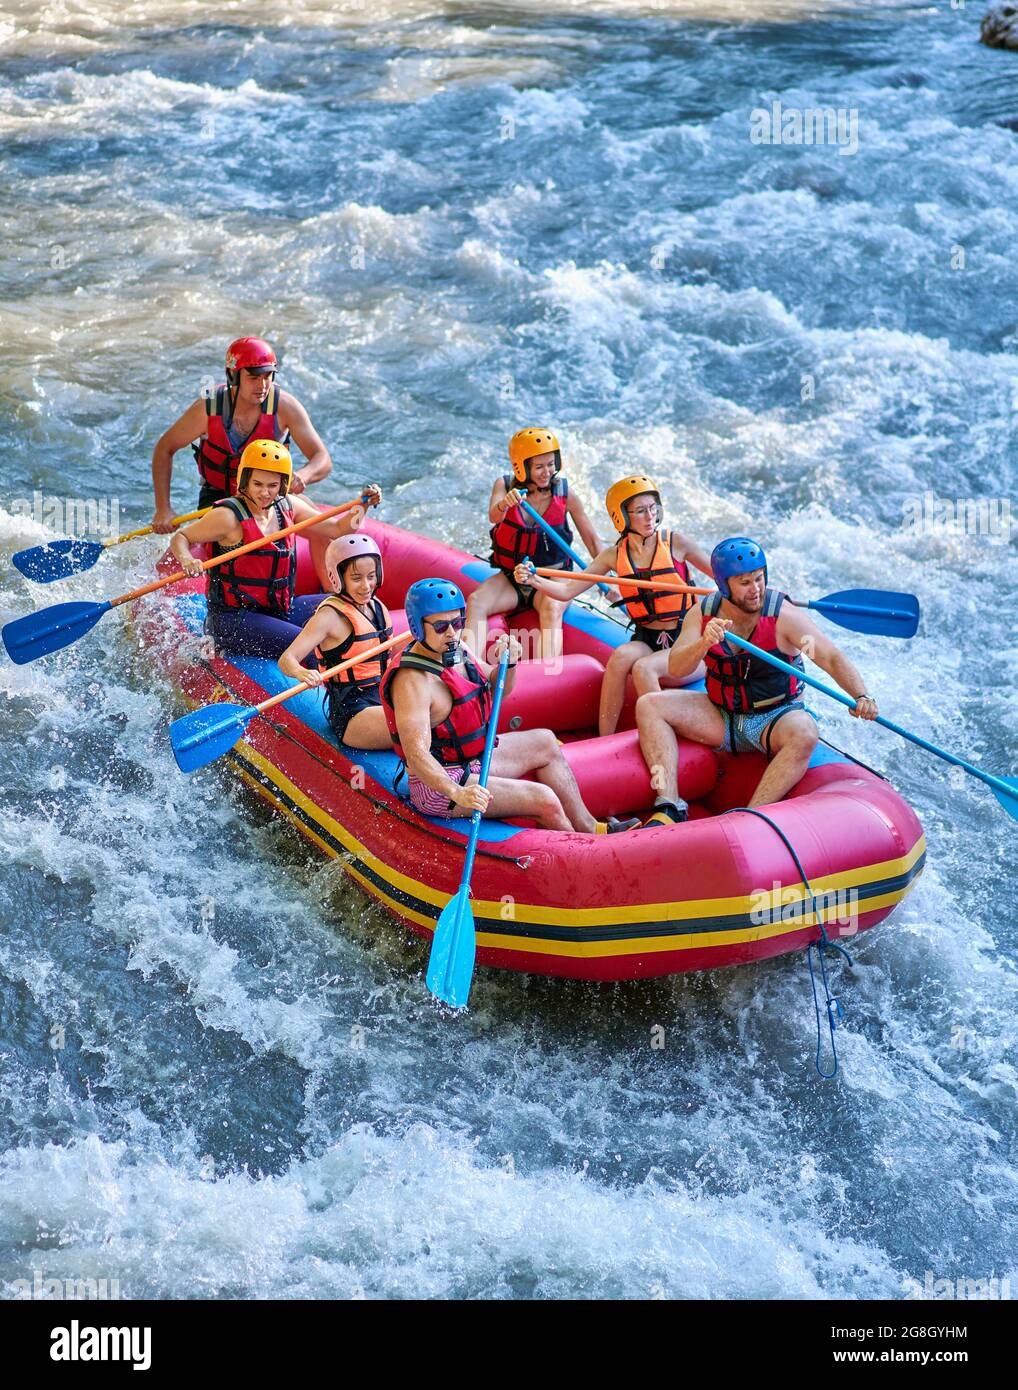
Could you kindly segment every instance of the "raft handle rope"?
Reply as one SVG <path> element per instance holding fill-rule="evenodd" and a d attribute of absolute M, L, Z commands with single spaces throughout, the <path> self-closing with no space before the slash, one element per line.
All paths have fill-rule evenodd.
<path fill-rule="evenodd" d="M 839 999 L 831 994 L 824 952 L 830 950 L 840 953 L 851 967 L 853 963 L 848 951 L 841 945 L 830 940 L 818 909 L 816 898 L 796 851 L 787 836 L 771 818 L 757 809 L 748 807 L 736 807 L 722 813 L 724 815 L 742 812 L 753 815 L 764 821 L 777 833 L 791 856 L 809 896 L 810 906 L 820 934 L 819 940 L 810 942 L 807 948 L 807 954 L 814 1004 L 817 1032 L 817 1043 L 814 1068 L 823 1079 L 833 1079 L 837 1074 L 839 1067 L 835 1036 L 835 1031 L 843 1017 Z M 822 1030 L 820 1006 L 813 957 L 814 950 L 819 964 L 834 1068 L 825 1072 L 821 1066 Z"/>

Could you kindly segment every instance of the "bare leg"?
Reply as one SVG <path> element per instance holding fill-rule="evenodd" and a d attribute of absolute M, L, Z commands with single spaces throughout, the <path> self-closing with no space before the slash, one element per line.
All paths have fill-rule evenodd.
<path fill-rule="evenodd" d="M 774 725 L 771 740 L 772 757 L 749 803 L 750 807 L 768 805 L 778 801 L 797 784 L 805 772 L 819 737 L 817 725 L 812 717 L 800 710 L 785 715 Z"/>
<path fill-rule="evenodd" d="M 350 720 L 346 727 L 343 740 L 345 744 L 356 749 L 371 750 L 391 749 L 392 742 L 382 708 L 370 708 L 362 710 Z"/>
<path fill-rule="evenodd" d="M 632 672 L 635 689 L 638 697 L 661 690 L 661 679 L 667 674 L 668 652 L 659 650 L 638 660 L 635 664 Z"/>
<path fill-rule="evenodd" d="M 630 672 L 639 661 L 649 656 L 649 649 L 643 642 L 630 641 L 615 649 L 606 665 L 600 693 L 599 724 L 599 735 L 604 736 L 615 732 L 625 700 L 626 685 Z"/>
<path fill-rule="evenodd" d="M 502 734 L 493 755 L 492 768 L 500 777 L 519 778 L 530 772 L 538 782 L 553 791 L 570 827 L 583 833 L 594 833 L 597 823 L 584 805 L 574 774 L 562 755 L 554 734 L 545 728 Z"/>
<path fill-rule="evenodd" d="M 534 608 L 540 621 L 541 647 L 541 659 L 547 663 L 560 663 L 563 649 L 563 639 L 562 622 L 566 604 L 537 591 L 534 598 Z"/>
<path fill-rule="evenodd" d="M 489 775 L 488 788 L 492 795 L 484 817 L 511 817 L 534 819 L 544 830 L 567 831 L 573 828 L 566 817 L 558 800 L 551 788 L 536 782 Z M 457 805 L 450 812 L 450 817 L 463 817 L 471 813 Z M 467 785 L 478 782 L 478 777 L 474 775 L 467 778 Z"/>
<path fill-rule="evenodd" d="M 507 577 L 500 573 L 489 578 L 470 594 L 467 602 L 463 640 L 475 656 L 485 659 L 488 642 L 488 618 L 495 615 L 510 612 L 519 607 L 519 598 Z"/>
<path fill-rule="evenodd" d="M 678 765 L 677 733 L 713 748 L 719 747 L 724 740 L 725 728 L 723 716 L 704 693 L 684 691 L 660 691 L 642 696 L 637 703 L 636 712 L 641 751 L 651 776 L 652 785 L 659 799 L 679 803 L 677 779 Z"/>

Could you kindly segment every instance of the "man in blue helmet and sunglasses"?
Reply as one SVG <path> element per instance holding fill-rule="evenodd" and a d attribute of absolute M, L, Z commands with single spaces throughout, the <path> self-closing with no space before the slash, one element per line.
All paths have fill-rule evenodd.
<path fill-rule="evenodd" d="M 800 699 L 805 683 L 724 640 L 728 630 L 802 670 L 804 652 L 856 700 L 853 716 L 873 720 L 878 708 L 856 667 L 783 592 L 767 587 L 767 558 L 757 542 L 742 536 L 721 541 L 710 555 L 717 590 L 691 609 L 669 654 L 668 674 L 681 680 L 703 660 L 706 670 L 706 693 L 678 690 L 647 693 L 636 704 L 641 748 L 659 793 L 655 810 L 644 828 L 686 821 L 688 809 L 677 790 L 677 734 L 729 753 L 762 752 L 770 761 L 749 804 L 752 808 L 779 801 L 804 775 L 818 739 L 817 720 Z"/>
<path fill-rule="evenodd" d="M 405 611 L 414 642 L 387 671 L 379 692 L 394 747 L 407 769 L 410 803 L 424 816 L 467 817 L 476 809 L 486 816 L 532 819 L 545 829 L 605 834 L 632 828 L 639 822 L 596 822 L 583 803 L 575 778 L 551 730 L 537 729 L 501 734 L 494 750 L 487 789 L 477 785 L 492 703 L 492 691 L 502 653 L 508 646 L 509 660 L 505 691 L 511 693 L 521 649 L 516 639 L 504 634 L 494 643 L 492 664 L 478 659 L 461 642 L 467 602 L 459 588 L 448 580 L 433 578 L 418 581 L 406 592 Z M 531 773 L 535 781 L 522 780 Z"/>

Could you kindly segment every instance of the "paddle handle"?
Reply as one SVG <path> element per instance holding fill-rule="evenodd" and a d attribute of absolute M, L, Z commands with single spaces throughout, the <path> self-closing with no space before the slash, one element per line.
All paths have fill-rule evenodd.
<path fill-rule="evenodd" d="M 229 551 L 224 554 L 202 562 L 202 570 L 207 570 L 267 545 L 287 535 L 297 533 L 365 503 L 363 498 L 358 498 L 325 510 L 303 521 L 296 523 Z M 183 570 L 108 601 L 111 608 L 134 600 L 178 581 L 186 577 Z"/>
<path fill-rule="evenodd" d="M 650 589 L 673 593 L 688 593 L 702 595 L 714 594 L 715 589 L 676 584 L 672 584 L 666 580 L 661 581 L 624 578 L 613 576 L 604 576 L 604 583 L 613 585 L 629 587 L 636 589 Z M 589 575 L 538 567 L 534 573 L 547 578 L 573 580 L 590 577 Z"/>
<path fill-rule="evenodd" d="M 508 666 L 508 648 L 505 649 L 500 659 L 482 758 L 478 784 L 483 789 L 487 784 Z M 481 811 L 475 810 L 471 816 L 471 822 L 459 892 L 469 891 L 481 820 Z"/>
<path fill-rule="evenodd" d="M 581 570 L 585 569 L 586 563 L 561 535 L 552 527 L 543 518 L 526 500 L 522 500 L 520 504 L 521 508 L 547 535 L 558 548 L 575 562 Z M 607 595 L 608 591 L 603 584 L 598 583 L 598 587 L 602 593 Z M 577 576 L 569 572 L 565 572 L 566 577 L 575 579 Z"/>
<path fill-rule="evenodd" d="M 412 639 L 412 633 L 406 632 L 393 637 L 323 672 L 323 679 L 327 680 L 368 658 L 372 657 Z M 314 688 L 301 682 L 276 695 L 265 700 L 254 707 L 258 713 L 262 713 L 297 694 Z"/>
<path fill-rule="evenodd" d="M 150 525 L 101 542 L 103 547 L 107 548 L 121 544 L 132 539 L 150 534 L 154 531 L 154 527 Z M 178 527 L 182 524 L 201 517 L 211 510 L 211 506 L 173 518 L 173 526 Z"/>
<path fill-rule="evenodd" d="M 1016 790 L 1003 779 L 984 772 L 966 761 L 944 750 L 888 719 L 878 714 L 874 721 L 916 745 L 932 753 L 948 763 L 960 767 L 994 790 L 1014 799 Z M 855 708 L 857 701 L 846 693 L 825 683 L 730 632 L 726 632 L 725 640 L 742 648 L 780 670 L 793 676 L 849 708 Z"/>

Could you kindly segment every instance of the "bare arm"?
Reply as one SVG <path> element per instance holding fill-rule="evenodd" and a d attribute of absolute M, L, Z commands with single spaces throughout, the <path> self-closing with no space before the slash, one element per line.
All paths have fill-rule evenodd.
<path fill-rule="evenodd" d="M 492 525 L 498 524 L 503 518 L 506 511 L 523 500 L 525 495 L 521 489 L 513 488 L 507 492 L 502 476 L 493 485 L 489 501 L 489 520 Z"/>
<path fill-rule="evenodd" d="M 581 500 L 577 495 L 570 493 L 567 502 L 567 513 L 574 522 L 578 533 L 589 553 L 596 561 L 601 551 L 601 545 L 598 535 L 586 513 Z"/>
<path fill-rule="evenodd" d="M 782 607 L 776 630 L 779 645 L 785 651 L 798 652 L 814 662 L 834 679 L 841 688 L 858 703 L 851 712 L 858 717 L 872 719 L 878 711 L 876 701 L 869 697 L 861 701 L 866 692 L 866 684 L 858 670 L 848 658 L 816 625 L 807 615 L 786 602 Z"/>
<path fill-rule="evenodd" d="M 519 584 L 532 587 L 560 601 L 567 602 L 588 589 L 598 582 L 596 576 L 606 575 L 612 572 L 616 558 L 615 547 L 609 547 L 599 553 L 581 574 L 595 576 L 589 579 L 579 578 L 564 580 L 551 580 L 532 573 L 523 566 L 517 566 L 514 574 Z"/>
<path fill-rule="evenodd" d="M 294 475 L 294 492 L 299 493 L 312 484 L 328 476 L 332 468 L 331 457 L 324 443 L 313 426 L 306 410 L 298 400 L 288 393 L 280 393 L 279 420 L 285 428 L 289 429 L 293 440 L 306 457 L 306 462 Z"/>
<path fill-rule="evenodd" d="M 353 631 L 350 622 L 333 608 L 328 606 L 315 612 L 295 639 L 279 658 L 278 665 L 283 674 L 311 686 L 322 684 L 321 673 L 302 664 L 304 658 L 324 641 L 331 647 L 342 642 Z"/>
<path fill-rule="evenodd" d="M 723 636 L 726 629 L 730 624 L 729 620 L 714 618 L 709 622 L 705 631 L 701 635 L 701 619 L 702 611 L 698 604 L 687 612 L 678 637 L 669 652 L 667 672 L 670 677 L 681 679 L 691 674 L 697 667 L 708 649 Z"/>
<path fill-rule="evenodd" d="M 683 533 L 672 531 L 672 553 L 675 558 L 689 562 L 699 571 L 713 580 L 709 554 Z"/>
<path fill-rule="evenodd" d="M 192 443 L 205 433 L 207 419 L 204 399 L 199 398 L 167 429 L 154 446 L 152 458 L 152 473 L 155 509 L 151 525 L 157 533 L 164 534 L 173 529 L 172 522 L 173 514 L 170 499 L 170 490 L 174 453 Z"/>
<path fill-rule="evenodd" d="M 366 508 L 362 505 L 358 505 L 350 510 L 307 528 L 307 532 L 315 533 L 330 540 L 358 531 L 361 527 L 366 515 Z M 302 496 L 291 497 L 295 521 L 302 521 L 320 514 L 319 509 Z M 381 488 L 376 484 L 369 484 L 366 488 L 366 494 L 369 498 L 369 506 L 378 506 L 382 498 Z"/>
<path fill-rule="evenodd" d="M 224 545 L 237 545 L 243 536 L 235 515 L 231 509 L 214 507 L 206 515 L 177 531 L 171 539 L 170 549 L 186 574 L 194 576 L 202 572 L 201 563 L 191 553 L 191 545 L 218 543 Z"/>

